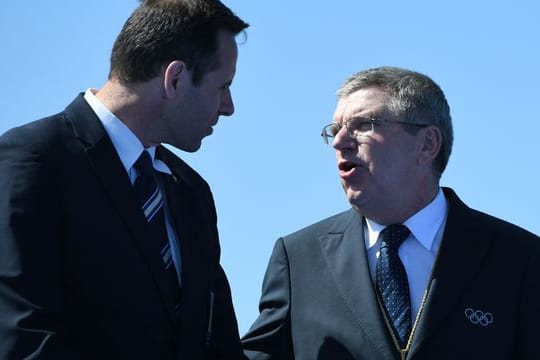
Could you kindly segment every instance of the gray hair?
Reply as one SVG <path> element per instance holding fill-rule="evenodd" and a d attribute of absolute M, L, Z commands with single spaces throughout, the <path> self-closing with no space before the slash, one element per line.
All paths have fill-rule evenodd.
<path fill-rule="evenodd" d="M 373 87 L 383 90 L 388 96 L 386 107 L 396 117 L 403 117 L 403 121 L 408 122 L 435 125 L 442 133 L 442 146 L 436 160 L 436 169 L 442 174 L 448 162 L 451 153 L 453 140 L 453 132 L 449 106 L 442 90 L 434 81 L 427 76 L 410 70 L 394 67 L 379 67 L 358 72 L 347 79 L 337 93 L 339 99 L 342 99 L 361 89 Z M 405 126 L 406 131 L 413 132 L 418 128 L 410 126 Z"/>

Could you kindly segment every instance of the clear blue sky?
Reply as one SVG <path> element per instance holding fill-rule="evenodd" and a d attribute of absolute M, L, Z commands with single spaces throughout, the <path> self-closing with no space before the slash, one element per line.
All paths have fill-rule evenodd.
<path fill-rule="evenodd" d="M 369 1 L 350 0 L 320 1 L 281 1 L 225 0 L 226 4 L 250 24 L 247 41 L 241 45 L 237 74 L 232 89 L 236 107 L 234 117 L 222 119 L 212 136 L 203 141 L 203 148 L 195 154 L 176 152 L 202 174 L 212 187 L 217 205 L 222 251 L 222 263 L 229 276 L 241 334 L 245 332 L 256 317 L 261 282 L 275 239 L 349 207 L 338 182 L 333 152 L 323 145 L 319 135 L 321 127 L 330 122 L 335 104 L 335 92 L 346 77 L 359 70 L 380 65 L 395 65 L 427 73 L 443 88 L 450 104 L 454 123 L 455 143 L 449 165 L 442 179 L 442 185 L 453 187 L 464 201 L 471 206 L 515 223 L 540 235 L 540 158 L 538 149 L 540 129 L 540 4 L 537 0 Z M 138 4 L 137 0 L 50 1 L 7 1 L 0 12 L 0 32 L 2 39 L 0 62 L 0 106 L 1 110 L 0 133 L 12 127 L 62 110 L 79 92 L 91 87 L 101 87 L 106 80 L 112 43 L 126 18 Z"/>

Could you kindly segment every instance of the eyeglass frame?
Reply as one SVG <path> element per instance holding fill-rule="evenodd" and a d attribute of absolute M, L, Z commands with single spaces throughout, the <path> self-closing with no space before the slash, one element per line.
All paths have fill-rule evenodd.
<path fill-rule="evenodd" d="M 320 135 L 323 137 L 323 140 L 326 145 L 330 145 L 329 138 L 334 138 L 342 129 L 345 126 L 348 135 L 356 139 L 357 139 L 359 134 L 353 133 L 360 130 L 356 129 L 351 129 L 349 125 L 351 121 L 359 119 L 367 119 L 358 123 L 358 128 L 363 125 L 370 123 L 371 125 L 371 129 L 364 132 L 364 133 L 375 132 L 375 124 L 381 125 L 382 124 L 398 124 L 418 127 L 423 128 L 430 126 L 432 124 L 423 124 L 400 121 L 391 121 L 373 116 L 371 116 L 366 118 L 362 117 L 355 117 L 343 122 L 343 124 L 335 123 L 328 124 L 323 127 Z M 327 130 L 338 125 L 337 131 L 335 131 L 334 135 L 329 135 L 330 131 Z"/>

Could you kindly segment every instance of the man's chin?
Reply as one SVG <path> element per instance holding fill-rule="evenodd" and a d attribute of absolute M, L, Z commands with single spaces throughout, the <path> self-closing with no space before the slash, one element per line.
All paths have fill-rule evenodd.
<path fill-rule="evenodd" d="M 199 150 L 201 146 L 201 141 L 194 143 L 176 143 L 170 142 L 166 143 L 178 149 L 186 152 L 193 153 Z"/>
<path fill-rule="evenodd" d="M 365 198 L 365 193 L 363 190 L 348 188 L 344 186 L 344 188 L 347 199 L 351 205 L 352 206 L 356 209 L 361 208 L 366 199 Z"/>

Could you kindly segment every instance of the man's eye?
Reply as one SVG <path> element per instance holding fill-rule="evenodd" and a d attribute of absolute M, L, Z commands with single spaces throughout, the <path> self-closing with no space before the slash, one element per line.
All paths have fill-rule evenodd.
<path fill-rule="evenodd" d="M 362 121 L 358 126 L 358 131 L 363 132 L 367 132 L 371 130 L 372 129 L 372 125 L 371 121 Z"/>
<path fill-rule="evenodd" d="M 342 127 L 338 124 L 334 124 L 330 127 L 330 131 L 332 135 L 333 136 L 335 137 L 340 130 L 341 128 Z"/>
<path fill-rule="evenodd" d="M 230 88 L 232 84 L 233 83 L 228 82 L 230 83 L 227 83 L 221 86 L 220 89 L 222 90 L 226 90 Z"/>
<path fill-rule="evenodd" d="M 349 123 L 349 127 L 351 131 L 358 132 L 362 133 L 365 132 L 371 131 L 372 127 L 372 121 L 364 118 L 355 118 L 357 119 L 352 119 Z"/>

